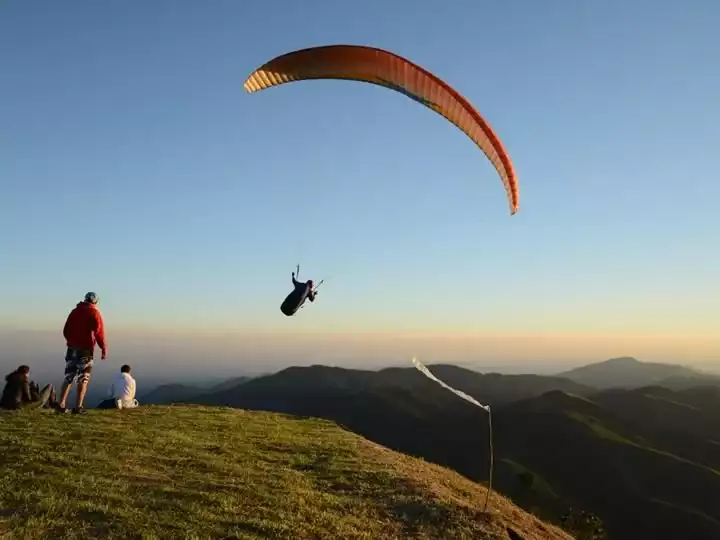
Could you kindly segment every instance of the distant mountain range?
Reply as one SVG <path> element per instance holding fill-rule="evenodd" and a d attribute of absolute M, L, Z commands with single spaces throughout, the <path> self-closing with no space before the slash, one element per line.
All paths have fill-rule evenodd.
<path fill-rule="evenodd" d="M 718 378 L 679 366 L 645 363 L 627 357 L 580 368 L 556 376 L 483 374 L 450 365 L 429 366 L 432 372 L 447 383 L 492 406 L 495 453 L 495 487 L 523 507 L 548 520 L 558 522 L 570 508 L 586 510 L 599 516 L 611 538 L 720 538 L 720 398 Z M 488 447 L 487 414 L 434 383 L 413 368 L 394 368 L 372 371 L 313 366 L 288 368 L 272 375 L 226 383 L 210 389 L 170 386 L 158 388 L 150 399 L 272 411 L 330 419 L 385 446 L 450 467 L 473 480 L 487 481 Z"/>
<path fill-rule="evenodd" d="M 559 374 L 558 376 L 568 378 L 578 383 L 602 389 L 613 388 L 630 388 L 657 385 L 675 389 L 687 388 L 704 384 L 713 384 L 720 385 L 720 376 L 705 374 L 694 369 L 679 365 L 671 364 L 645 362 L 629 357 L 620 357 L 573 369 Z"/>
<path fill-rule="evenodd" d="M 659 386 L 674 390 L 680 390 L 702 386 L 720 386 L 720 376 L 706 373 L 680 365 L 645 362 L 629 357 L 621 357 L 572 369 L 554 376 L 530 374 L 510 375 L 495 373 L 483 373 L 450 365 L 435 365 L 433 369 L 439 371 L 448 383 L 462 389 L 468 384 L 483 395 L 488 403 L 497 405 L 539 395 L 550 390 L 561 390 L 581 395 L 587 395 L 600 389 L 619 388 L 638 388 L 650 386 Z M 221 392 L 230 391 L 253 378 L 242 375 L 211 386 L 176 383 L 159 385 L 139 398 L 142 403 L 153 404 L 163 404 L 186 401 L 192 398 L 203 396 L 216 396 Z M 342 377 L 336 373 L 344 373 L 354 381 L 362 380 L 387 385 L 403 384 L 404 374 L 415 371 L 410 368 L 389 368 L 378 371 L 358 370 L 339 368 L 325 368 L 335 370 L 336 378 Z M 273 376 L 275 381 L 289 377 L 295 382 L 295 377 L 312 378 L 318 373 L 305 371 L 323 366 L 315 366 L 308 368 L 290 368 L 257 379 Z"/>
<path fill-rule="evenodd" d="M 159 385 L 149 392 L 140 396 L 137 400 L 143 404 L 167 404 L 190 400 L 195 397 L 205 394 L 216 394 L 225 390 L 235 388 L 251 379 L 251 377 L 243 376 L 231 378 L 218 384 L 208 387 L 197 385 L 179 384 L 181 383 Z"/>

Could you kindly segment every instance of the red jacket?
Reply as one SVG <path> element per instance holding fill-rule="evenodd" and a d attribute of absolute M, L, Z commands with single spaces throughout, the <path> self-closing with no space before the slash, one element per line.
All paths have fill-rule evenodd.
<path fill-rule="evenodd" d="M 94 349 L 96 343 L 100 347 L 101 351 L 106 352 L 106 346 L 103 317 L 95 305 L 81 301 L 71 312 L 68 316 L 63 330 L 63 334 L 66 340 L 68 347 Z"/>

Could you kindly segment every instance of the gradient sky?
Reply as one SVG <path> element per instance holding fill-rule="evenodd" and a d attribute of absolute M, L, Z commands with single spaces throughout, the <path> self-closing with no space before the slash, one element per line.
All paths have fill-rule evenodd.
<path fill-rule="evenodd" d="M 90 1 L 4 0 L 0 8 L 0 328 L 54 331 L 87 289 L 97 291 L 109 329 L 115 336 L 183 334 L 184 339 L 213 340 L 212 334 L 262 336 L 292 344 L 305 331 L 321 340 L 342 335 L 357 358 L 372 341 L 424 334 L 434 347 L 460 347 L 470 357 L 548 360 L 557 356 L 601 359 L 613 354 L 698 362 L 720 361 L 720 182 L 720 104 L 720 3 L 713 0 L 566 0 L 495 2 L 472 0 L 258 2 L 222 0 Z M 390 90 L 351 82 L 301 82 L 248 96 L 241 87 L 246 75 L 269 58 L 296 48 L 339 42 L 380 46 L 407 57 L 447 80 L 475 105 L 497 131 L 513 158 L 520 182 L 521 210 L 511 218 L 498 175 L 473 143 L 439 115 Z M 290 272 L 299 261 L 303 278 L 326 278 L 317 302 L 293 318 L 282 317 L 278 306 L 290 289 Z"/>

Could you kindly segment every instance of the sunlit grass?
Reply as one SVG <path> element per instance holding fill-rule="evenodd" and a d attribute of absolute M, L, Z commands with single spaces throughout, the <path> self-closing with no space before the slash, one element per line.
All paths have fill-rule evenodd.
<path fill-rule="evenodd" d="M 507 538 L 508 525 L 526 538 L 560 538 L 564 535 L 511 505 L 508 501 L 494 494 L 489 514 L 479 512 L 485 489 L 445 469 L 389 451 L 326 421 L 229 409 L 178 406 L 116 411 L 92 411 L 83 416 L 49 414 L 45 412 L 0 414 L 0 461 L 3 473 L 0 488 L 0 537 L 9 539 L 142 538 L 356 538 L 377 539 L 406 538 Z"/>

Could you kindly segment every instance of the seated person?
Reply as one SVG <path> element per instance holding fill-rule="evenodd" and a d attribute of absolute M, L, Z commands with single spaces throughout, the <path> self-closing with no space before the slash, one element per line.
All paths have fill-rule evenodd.
<path fill-rule="evenodd" d="M 135 398 L 136 392 L 136 383 L 134 379 L 131 375 L 131 367 L 128 365 L 123 365 L 120 371 L 116 376 L 110 387 L 109 392 L 110 399 L 105 400 L 98 405 L 98 408 L 104 409 L 113 408 L 123 409 L 124 408 L 134 408 L 138 406 L 138 402 Z"/>
<path fill-rule="evenodd" d="M 18 409 L 33 409 L 45 407 L 53 392 L 53 386 L 48 384 L 40 391 L 39 386 L 33 383 L 33 387 L 37 390 L 34 395 L 31 389 L 31 384 L 29 379 L 30 369 L 27 365 L 21 365 L 14 371 L 6 376 L 6 382 L 0 402 L 0 407 L 13 410 Z"/>

